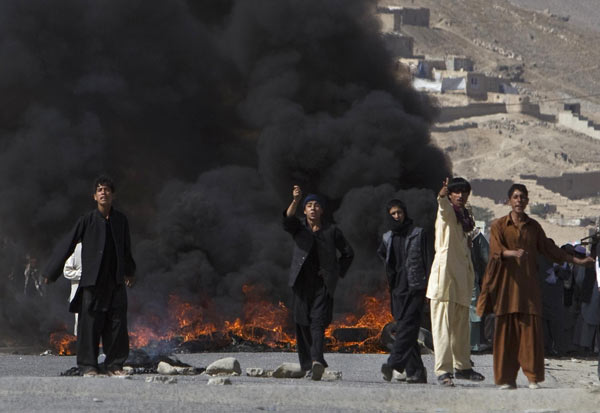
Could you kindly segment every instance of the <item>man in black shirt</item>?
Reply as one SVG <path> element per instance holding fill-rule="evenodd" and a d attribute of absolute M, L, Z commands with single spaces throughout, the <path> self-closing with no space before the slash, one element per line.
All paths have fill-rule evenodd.
<path fill-rule="evenodd" d="M 129 351 L 129 343 L 127 327 L 127 294 L 124 286 L 132 287 L 134 283 L 135 263 L 131 254 L 129 226 L 126 216 L 112 207 L 114 185 L 111 179 L 104 175 L 95 180 L 93 197 L 97 204 L 97 208 L 82 216 L 74 227 L 57 245 L 44 274 L 47 283 L 56 281 L 63 272 L 64 263 L 73 252 L 78 242 L 82 242 L 82 273 L 79 287 L 68 310 L 79 314 L 77 337 L 77 364 L 84 376 L 94 376 L 98 374 L 98 366 L 97 362 L 100 338 L 106 355 L 105 366 L 109 375 L 124 375 L 123 364 L 127 359 Z"/>
<path fill-rule="evenodd" d="M 345 275 L 353 259 L 354 254 L 339 228 L 321 219 L 323 212 L 323 201 L 316 195 L 310 194 L 304 199 L 303 208 L 306 219 L 300 220 L 295 215 L 303 193 L 298 185 L 293 187 L 293 200 L 285 212 L 283 222 L 284 228 L 294 239 L 294 249 L 288 285 L 292 287 L 293 295 L 292 311 L 296 327 L 297 349 L 302 370 L 307 371 L 313 380 L 320 380 L 327 364 L 324 358 L 324 332 L 332 320 L 333 298 L 338 279 Z M 339 250 L 340 256 L 336 255 Z"/>
<path fill-rule="evenodd" d="M 387 205 L 389 231 L 383 234 L 381 244 L 377 252 L 385 266 L 391 298 L 392 315 L 396 321 L 396 330 L 394 346 L 387 362 L 382 365 L 381 370 L 386 381 L 391 381 L 393 374 L 393 370 L 406 371 L 406 382 L 411 383 L 426 383 L 427 379 L 426 370 L 421 359 L 418 339 L 427 283 L 427 278 L 431 264 L 431 255 L 424 230 L 414 225 L 412 220 L 408 216 L 406 206 L 401 200 L 393 199 Z"/>

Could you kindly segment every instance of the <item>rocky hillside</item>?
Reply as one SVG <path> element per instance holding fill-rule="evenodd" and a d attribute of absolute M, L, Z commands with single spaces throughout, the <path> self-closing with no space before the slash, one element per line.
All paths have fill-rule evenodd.
<path fill-rule="evenodd" d="M 415 38 L 417 51 L 433 55 L 456 53 L 466 54 L 474 58 L 477 70 L 503 75 L 504 67 L 523 66 L 522 84 L 537 98 L 546 99 L 570 96 L 599 95 L 588 98 L 592 103 L 600 104 L 600 85 L 597 80 L 600 73 L 600 50 L 597 46 L 600 41 L 600 31 L 589 30 L 565 20 L 562 15 L 534 11 L 517 7 L 509 1 L 469 0 L 455 0 L 451 2 L 440 0 L 387 0 L 383 4 L 413 7 L 428 7 L 431 11 L 431 30 L 415 27 L 405 26 L 404 31 Z"/>
<path fill-rule="evenodd" d="M 600 121 L 600 51 L 597 47 L 600 41 L 600 32 L 591 28 L 590 24 L 597 20 L 589 20 L 589 24 L 577 23 L 575 10 L 566 5 L 575 1 L 526 0 L 500 1 L 478 0 L 389 0 L 380 4 L 413 7 L 427 7 L 431 10 L 430 27 L 403 26 L 402 31 L 415 38 L 415 53 L 441 57 L 448 54 L 463 54 L 474 58 L 476 71 L 511 79 L 523 95 L 529 95 L 533 103 L 537 101 L 545 112 L 555 111 L 565 102 L 581 102 L 582 112 L 591 119 Z M 432 133 L 434 139 L 445 151 L 453 163 L 454 173 L 470 179 L 500 179 L 510 181 L 523 181 L 523 173 L 544 176 L 558 176 L 565 172 L 579 172 L 600 171 L 600 142 L 554 124 L 519 114 L 504 114 L 466 119 L 460 119 L 450 124 L 438 125 Z M 578 201 L 570 200 L 541 186 L 534 180 L 526 180 L 531 192 L 531 204 L 551 204 L 557 207 L 556 212 L 547 214 L 543 220 L 545 229 L 559 242 L 571 241 L 587 235 L 589 227 L 563 225 L 575 219 L 599 217 L 598 196 Z M 507 207 L 495 204 L 491 199 L 478 196 L 475 191 L 472 201 L 474 205 L 489 209 L 495 217 L 507 213 Z M 585 5 L 578 9 L 584 14 L 592 1 L 576 1 Z M 438 98 L 442 106 L 448 97 L 442 94 Z M 570 96 L 578 99 L 564 100 Z"/>
<path fill-rule="evenodd" d="M 539 11 L 543 11 L 547 10 L 550 13 L 560 16 L 564 19 L 568 19 L 571 24 L 577 26 L 584 26 L 588 29 L 600 31 L 600 10 L 597 0 L 511 0 L 512 3 L 523 8 Z"/>

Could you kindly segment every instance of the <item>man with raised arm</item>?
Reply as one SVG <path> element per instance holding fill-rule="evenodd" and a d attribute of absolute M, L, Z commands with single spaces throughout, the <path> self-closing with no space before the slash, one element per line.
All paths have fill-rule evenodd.
<path fill-rule="evenodd" d="M 435 360 L 435 372 L 439 384 L 448 387 L 454 386 L 453 378 L 475 381 L 484 381 L 484 376 L 473 370 L 470 358 L 470 325 L 469 310 L 474 282 L 474 273 L 469 242 L 469 236 L 474 227 L 474 221 L 465 206 L 471 191 L 470 182 L 458 177 L 451 180 L 446 179 L 438 195 L 438 209 L 435 227 L 435 254 L 429 279 L 426 297 L 430 299 L 432 330 Z"/>
<path fill-rule="evenodd" d="M 96 202 L 97 207 L 80 218 L 74 227 L 57 245 L 45 271 L 46 283 L 54 282 L 62 275 L 65 262 L 74 251 L 78 242 L 82 242 L 82 272 L 79 286 L 69 308 L 71 312 L 78 313 L 77 350 L 77 364 L 83 376 L 95 376 L 99 374 L 97 362 L 100 338 L 106 358 L 104 364 L 108 375 L 124 376 L 123 365 L 129 355 L 129 344 L 127 324 L 127 295 L 125 286 L 132 287 L 134 283 L 135 264 L 131 252 L 129 225 L 126 216 L 112 207 L 115 188 L 112 180 L 106 176 L 100 176 L 94 183 L 93 197 Z"/>
<path fill-rule="evenodd" d="M 327 364 L 324 358 L 324 332 L 332 320 L 333 298 L 338 279 L 344 277 L 353 259 L 354 253 L 338 227 L 322 218 L 324 202 L 318 195 L 308 194 L 302 203 L 304 218 L 295 217 L 302 198 L 302 190 L 296 185 L 292 191 L 293 200 L 284 213 L 283 222 L 284 229 L 293 236 L 294 248 L 288 283 L 293 292 L 292 310 L 296 328 L 297 350 L 301 367 L 312 380 L 320 380 Z"/>
<path fill-rule="evenodd" d="M 496 322 L 493 344 L 493 362 L 495 383 L 502 389 L 514 389 L 520 367 L 529 381 L 529 389 L 539 389 L 538 383 L 544 381 L 544 349 L 542 315 L 542 301 L 537 259 L 539 253 L 551 261 L 559 263 L 568 262 L 580 265 L 590 265 L 595 261 L 590 257 L 583 259 L 575 257 L 556 246 L 554 242 L 546 236 L 540 224 L 524 212 L 529 200 L 527 188 L 521 184 L 513 184 L 508 191 L 508 201 L 512 210 L 508 215 L 493 221 L 490 231 L 490 257 L 477 307 L 478 315 L 494 311 L 496 318 Z"/>

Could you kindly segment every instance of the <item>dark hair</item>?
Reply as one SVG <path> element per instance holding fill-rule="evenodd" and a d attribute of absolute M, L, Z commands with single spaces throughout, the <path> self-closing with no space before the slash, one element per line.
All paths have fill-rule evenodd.
<path fill-rule="evenodd" d="M 465 179 L 460 177 L 455 177 L 457 178 L 452 178 L 449 184 L 448 185 L 448 189 L 449 193 L 454 193 L 465 192 L 470 193 L 471 191 L 471 186 L 469 182 Z"/>
<path fill-rule="evenodd" d="M 521 184 L 512 184 L 508 191 L 508 198 L 510 199 L 515 191 L 518 190 L 521 192 L 528 198 L 528 191 L 525 185 Z"/>
<path fill-rule="evenodd" d="M 113 181 L 109 176 L 105 175 L 100 175 L 99 177 L 95 179 L 94 184 L 93 193 L 97 193 L 96 192 L 97 189 L 100 185 L 109 187 L 114 194 L 115 190 L 115 186 Z"/>
<path fill-rule="evenodd" d="M 389 212 L 393 207 L 397 207 L 401 208 L 404 213 L 405 216 L 407 216 L 407 210 L 406 206 L 404 202 L 398 199 L 392 199 L 386 203 L 386 210 L 389 214 Z"/>

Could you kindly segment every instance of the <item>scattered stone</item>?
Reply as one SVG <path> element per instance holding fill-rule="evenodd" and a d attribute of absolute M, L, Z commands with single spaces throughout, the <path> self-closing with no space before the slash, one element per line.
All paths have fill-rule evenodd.
<path fill-rule="evenodd" d="M 232 383 L 230 379 L 225 377 L 213 377 L 215 378 L 210 378 L 207 383 L 207 385 L 231 385 Z"/>
<path fill-rule="evenodd" d="M 238 360 L 232 357 L 228 357 L 226 358 L 220 359 L 214 362 L 207 367 L 205 373 L 209 375 L 241 375 L 241 369 L 240 364 Z"/>
<path fill-rule="evenodd" d="M 177 370 L 172 366 L 169 364 L 165 362 L 161 361 L 160 363 L 159 361 L 157 368 L 157 372 L 162 375 L 174 375 L 178 374 Z"/>
<path fill-rule="evenodd" d="M 40 354 L 40 356 L 44 356 L 53 355 L 53 352 L 52 351 L 48 349 L 48 350 L 45 351 Z"/>
<path fill-rule="evenodd" d="M 493 43 L 487 42 L 478 38 L 476 38 L 471 41 L 476 45 L 494 52 L 506 57 L 520 61 L 523 60 L 522 56 L 510 50 L 506 50 L 501 47 L 496 46 L 496 44 L 499 44 L 498 40 L 494 39 Z"/>
<path fill-rule="evenodd" d="M 571 362 L 576 363 L 581 363 L 581 360 L 580 359 L 572 358 L 571 357 Z"/>
<path fill-rule="evenodd" d="M 252 377 L 272 377 L 274 372 L 272 371 L 274 370 L 266 370 L 262 368 L 247 368 L 246 371 L 246 375 Z"/>
<path fill-rule="evenodd" d="M 173 377 L 163 376 L 152 376 L 146 378 L 145 382 L 150 383 L 155 382 L 167 384 L 173 384 L 177 383 L 177 378 Z"/>
<path fill-rule="evenodd" d="M 104 401 L 98 398 L 93 398 L 92 401 L 97 403 L 101 403 Z"/>
<path fill-rule="evenodd" d="M 128 375 L 130 375 L 134 373 L 134 368 L 133 368 L 129 366 L 124 366 L 123 369 Z"/>
<path fill-rule="evenodd" d="M 184 367 L 174 366 L 174 370 L 175 369 L 177 374 L 182 375 L 195 375 L 200 373 L 204 370 L 193 367 Z"/>
<path fill-rule="evenodd" d="M 305 371 L 302 370 L 299 363 L 282 363 L 273 373 L 273 377 L 278 378 L 301 378 L 305 376 Z"/>
<path fill-rule="evenodd" d="M 342 379 L 342 373 L 341 371 L 337 371 L 331 370 L 326 369 L 324 373 L 323 372 L 322 380 L 327 381 L 343 380 Z"/>

